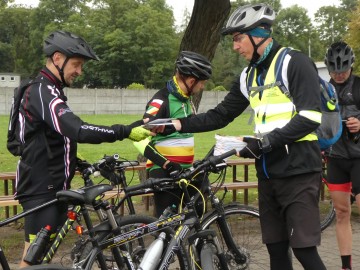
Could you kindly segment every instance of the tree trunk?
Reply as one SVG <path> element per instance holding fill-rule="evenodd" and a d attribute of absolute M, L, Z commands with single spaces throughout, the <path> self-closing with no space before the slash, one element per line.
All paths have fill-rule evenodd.
<path fill-rule="evenodd" d="M 230 0 L 195 0 L 192 15 L 183 37 L 180 47 L 180 51 L 187 50 L 193 51 L 201 54 L 207 57 L 210 61 L 213 59 L 216 49 L 221 37 L 220 32 L 229 14 L 231 6 L 230 4 Z M 196 109 L 198 109 L 201 99 L 202 93 L 193 96 L 193 101 Z"/>

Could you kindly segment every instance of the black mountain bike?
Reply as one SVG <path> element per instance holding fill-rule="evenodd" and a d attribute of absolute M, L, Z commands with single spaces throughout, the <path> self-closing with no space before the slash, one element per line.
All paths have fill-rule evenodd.
<path fill-rule="evenodd" d="M 109 268 L 106 264 L 106 259 L 111 260 L 107 263 L 121 265 L 120 269 L 135 269 L 128 265 L 132 262 L 141 263 L 146 254 L 146 248 L 139 244 L 139 239 L 150 245 L 160 232 L 165 230 L 166 240 L 161 252 L 160 260 L 155 263 L 155 269 L 193 269 L 193 266 L 189 265 L 186 253 L 182 253 L 184 240 L 188 240 L 191 260 L 195 264 L 202 264 L 202 268 L 215 267 L 222 269 L 268 269 L 267 250 L 261 242 L 261 235 L 257 209 L 237 204 L 231 204 L 223 206 L 222 201 L 210 193 L 209 198 L 215 208 L 204 217 L 201 222 L 195 209 L 196 197 L 189 198 L 187 190 L 189 180 L 184 179 L 191 179 L 200 174 L 208 175 L 212 172 L 218 173 L 227 167 L 221 159 L 234 154 L 233 150 L 219 157 L 209 157 L 195 164 L 193 168 L 186 170 L 178 178 L 155 179 L 149 179 L 142 184 L 125 188 L 125 197 L 161 190 L 169 190 L 180 183 L 185 195 L 185 210 L 181 213 L 172 215 L 167 218 L 146 224 L 136 221 L 136 216 L 128 216 L 119 221 L 118 230 L 112 228 L 109 221 L 105 221 L 93 227 L 89 225 L 89 238 L 92 248 L 82 261 L 76 265 L 77 269 L 115 269 L 115 267 Z M 104 250 L 117 248 L 120 254 L 120 259 L 115 256 L 108 258 L 103 256 Z M 64 195 L 73 198 L 77 203 L 78 195 L 73 191 L 64 191 L 66 194 L 59 194 L 60 197 Z M 216 163 L 223 163 L 220 170 Z M 172 232 L 169 228 L 175 228 L 176 232 Z M 150 236 L 151 242 L 144 238 Z M 122 259 L 125 264 L 121 264 Z"/>
<path fill-rule="evenodd" d="M 57 232 L 55 240 L 51 243 L 47 244 L 45 250 L 38 258 L 34 258 L 33 264 L 47 264 L 42 266 L 35 265 L 28 269 L 64 269 L 57 266 L 48 264 L 52 259 L 62 241 L 69 231 L 73 227 L 76 220 L 82 228 L 85 222 L 85 228 L 84 235 L 88 235 L 92 239 L 99 236 L 97 231 L 93 231 L 92 218 L 91 212 L 95 210 L 100 218 L 104 222 L 97 228 L 106 229 L 106 235 L 119 233 L 119 227 L 127 226 L 128 230 L 156 221 L 157 219 L 150 217 L 133 215 L 131 221 L 136 223 L 129 223 L 129 220 L 114 213 L 112 207 L 107 200 L 101 200 L 104 193 L 113 189 L 113 185 L 102 184 L 94 185 L 90 177 L 95 172 L 101 170 L 102 166 L 113 163 L 114 157 L 108 157 L 92 165 L 85 162 L 79 163 L 83 178 L 85 183 L 85 187 L 75 190 L 62 191 L 58 193 L 56 199 L 0 222 L 0 227 L 6 225 L 32 213 L 56 203 L 60 200 L 73 205 L 68 213 L 68 218 L 62 228 Z M 125 264 L 132 265 L 132 269 L 136 267 L 146 249 L 146 243 L 143 238 L 137 243 L 133 242 L 131 245 L 133 253 L 125 258 L 121 257 L 124 252 L 115 247 L 99 253 L 96 257 L 98 266 L 89 269 L 124 269 Z M 79 259 L 73 251 L 72 253 L 73 257 L 71 263 L 66 262 L 61 264 L 68 269 L 81 269 Z M 118 161 L 117 166 L 119 171 L 124 171 L 126 167 L 131 166 L 138 165 L 138 161 L 130 162 Z M 3 250 L 0 247 L 0 264 L 4 270 L 10 269 Z M 148 236 L 147 243 L 151 243 L 157 236 L 156 233 Z M 172 231 L 169 226 L 166 230 L 169 235 Z M 182 255 L 181 259 L 186 261 L 186 256 Z M 96 245 L 95 239 L 92 244 Z"/>
<path fill-rule="evenodd" d="M 142 189 L 163 190 L 169 190 L 175 184 L 180 184 L 185 195 L 185 209 L 193 210 L 168 217 L 167 221 L 172 220 L 183 220 L 182 225 L 177 228 L 175 235 L 165 251 L 162 255 L 161 260 L 157 265 L 158 269 L 167 269 L 166 264 L 172 252 L 176 249 L 177 243 L 182 243 L 186 237 L 188 241 L 189 253 L 193 265 L 206 269 L 268 269 L 269 262 L 266 247 L 262 243 L 258 210 L 251 207 L 235 203 L 223 205 L 223 200 L 227 191 L 226 190 L 224 195 L 221 200 L 215 195 L 218 187 L 224 182 L 227 164 L 221 160 L 235 153 L 234 150 L 219 156 L 209 156 L 203 160 L 195 163 L 193 167 L 185 171 L 173 179 L 150 179 L 145 183 L 135 186 L 128 187 L 126 190 L 130 191 Z M 206 214 L 202 220 L 194 209 L 197 201 L 197 195 L 190 198 L 186 188 L 189 182 L 198 177 L 202 178 L 203 185 L 200 190 L 207 194 L 207 195 L 213 209 Z M 219 174 L 216 183 L 209 183 L 209 174 Z"/>

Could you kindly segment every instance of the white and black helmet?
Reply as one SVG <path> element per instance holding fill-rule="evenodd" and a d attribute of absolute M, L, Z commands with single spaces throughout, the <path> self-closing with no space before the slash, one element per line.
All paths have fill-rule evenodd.
<path fill-rule="evenodd" d="M 255 28 L 259 26 L 264 26 L 270 28 L 273 23 L 275 19 L 275 12 L 271 7 L 266 4 L 261 3 L 259 4 L 251 4 L 239 7 L 232 13 L 227 22 L 225 27 L 222 29 L 221 33 L 224 35 L 233 34 L 231 33 L 238 32 L 243 33 Z"/>
<path fill-rule="evenodd" d="M 346 43 L 342 41 L 334 43 L 333 43 L 327 51 L 325 56 L 325 60 L 324 61 L 327 67 L 329 72 L 338 72 L 336 73 L 344 72 L 350 69 L 354 63 L 355 57 L 354 53 L 351 47 Z"/>
<path fill-rule="evenodd" d="M 52 56 L 56 52 L 60 52 L 69 57 L 81 57 L 85 59 L 99 60 L 98 56 L 97 56 L 93 50 L 87 43 L 84 39 L 72 33 L 64 31 L 55 31 L 48 36 L 45 40 L 43 49 L 46 56 Z"/>
<path fill-rule="evenodd" d="M 182 51 L 177 59 L 175 63 L 176 68 L 180 74 L 182 74 L 186 76 L 191 76 L 196 78 L 199 80 L 207 80 L 211 77 L 212 71 L 212 69 L 211 64 L 209 60 L 203 56 L 197 53 L 189 51 Z"/>

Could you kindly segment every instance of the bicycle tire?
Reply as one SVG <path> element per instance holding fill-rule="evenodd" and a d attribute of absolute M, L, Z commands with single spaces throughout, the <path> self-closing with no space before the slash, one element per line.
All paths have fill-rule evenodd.
<path fill-rule="evenodd" d="M 220 261 L 216 253 L 216 247 L 211 243 L 205 243 L 201 249 L 200 254 L 201 269 L 211 270 L 220 270 L 221 268 Z"/>
<path fill-rule="evenodd" d="M 322 183 L 322 186 L 319 199 L 319 203 L 320 221 L 321 231 L 325 230 L 328 227 L 332 224 L 335 219 L 336 213 L 335 214 L 335 209 L 333 205 L 329 191 L 326 184 L 326 174 L 323 174 L 323 176 L 325 183 Z"/>
<path fill-rule="evenodd" d="M 269 256 L 266 247 L 262 242 L 260 222 L 259 217 L 259 213 L 257 209 L 252 207 L 235 203 L 224 205 L 225 215 L 228 227 L 239 251 L 247 256 L 246 262 L 241 264 L 237 263 L 234 255 L 227 246 L 217 223 L 218 215 L 216 209 L 208 214 L 201 223 L 203 229 L 214 229 L 217 233 L 220 244 L 224 252 L 228 262 L 229 269 L 243 270 L 248 269 L 254 270 L 259 269 L 269 269 Z"/>
<path fill-rule="evenodd" d="M 130 254 L 131 260 L 135 265 L 135 269 L 137 269 L 147 248 L 158 236 L 159 232 L 155 233 L 146 235 L 141 238 L 145 243 L 146 246 L 141 246 L 137 240 L 134 240 L 125 244 L 127 249 L 126 249 Z M 129 231 L 139 226 L 157 221 L 158 219 L 149 216 L 137 215 L 131 215 L 123 217 L 117 219 L 117 222 L 122 231 L 122 232 Z M 189 270 L 190 268 L 189 260 L 187 255 L 185 249 L 181 247 L 177 253 L 177 255 L 174 259 L 170 265 L 169 269 L 176 269 Z M 91 243 L 87 242 L 81 251 L 79 259 L 80 262 L 86 259 L 93 247 Z M 109 231 L 103 231 L 98 234 L 99 241 L 105 240 L 113 236 L 110 228 Z M 105 254 L 108 260 L 107 261 L 108 269 L 118 269 L 116 263 L 110 259 L 111 255 Z M 124 267 L 121 269 L 132 269 L 131 266 L 132 266 L 126 254 L 123 254 Z M 162 231 L 165 231 L 167 235 L 168 239 L 170 239 L 174 232 L 171 228 L 167 228 Z M 89 262 L 88 269 L 99 269 L 96 264 L 96 260 L 92 261 L 94 262 Z"/>

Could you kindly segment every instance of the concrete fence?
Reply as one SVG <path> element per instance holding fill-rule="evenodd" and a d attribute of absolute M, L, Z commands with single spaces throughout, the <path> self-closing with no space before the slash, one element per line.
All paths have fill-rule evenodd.
<path fill-rule="evenodd" d="M 79 114 L 143 114 L 147 103 L 157 90 L 136 90 L 114 89 L 81 89 L 65 88 L 65 94 L 68 98 L 67 103 L 74 113 Z M 217 91 L 204 91 L 198 112 L 204 112 L 215 107 L 218 103 L 222 101 L 227 92 Z M 13 88 L 0 88 L 0 115 L 9 115 L 13 93 Z"/>

